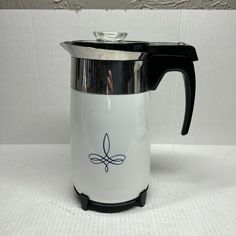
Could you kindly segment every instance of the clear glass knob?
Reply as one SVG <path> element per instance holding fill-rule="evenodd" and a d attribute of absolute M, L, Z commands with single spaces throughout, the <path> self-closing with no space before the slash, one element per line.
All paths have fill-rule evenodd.
<path fill-rule="evenodd" d="M 126 39 L 127 33 L 121 32 L 100 32 L 96 31 L 94 32 L 93 32 L 96 39 L 98 41 L 115 42 L 117 42 L 124 41 L 125 37 Z"/>

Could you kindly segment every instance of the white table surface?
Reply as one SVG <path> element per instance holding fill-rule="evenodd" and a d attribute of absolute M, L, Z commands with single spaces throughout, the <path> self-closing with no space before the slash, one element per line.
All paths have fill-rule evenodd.
<path fill-rule="evenodd" d="M 72 188 L 70 165 L 70 145 L 0 145 L 0 235 L 6 236 L 11 235 L 79 235 L 83 236 L 96 235 L 110 236 L 133 235 L 137 236 L 152 235 L 197 235 L 201 236 L 212 235 L 236 235 L 236 146 L 200 146 L 152 145 L 151 177 L 146 206 L 142 208 L 137 207 L 121 213 L 108 214 L 82 210 Z"/>

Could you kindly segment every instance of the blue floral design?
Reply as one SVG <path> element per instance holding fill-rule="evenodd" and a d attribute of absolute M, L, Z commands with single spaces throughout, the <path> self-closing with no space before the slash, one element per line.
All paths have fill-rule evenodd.
<path fill-rule="evenodd" d="M 124 164 L 123 163 L 126 158 L 126 156 L 122 154 L 118 154 L 111 156 L 109 156 L 110 148 L 110 141 L 109 137 L 107 133 L 105 133 L 103 140 L 103 149 L 104 155 L 101 155 L 96 153 L 92 153 L 88 155 L 88 156 L 90 160 L 93 164 L 102 164 L 102 162 L 105 166 L 105 172 L 108 172 L 109 170 L 109 164 L 118 165 Z"/>

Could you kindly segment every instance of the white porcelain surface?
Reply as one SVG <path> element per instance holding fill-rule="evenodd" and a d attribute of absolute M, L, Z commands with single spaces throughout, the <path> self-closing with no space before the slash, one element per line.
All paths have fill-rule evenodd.
<path fill-rule="evenodd" d="M 106 203 L 117 203 L 131 200 L 137 197 L 149 184 L 150 154 L 150 146 L 148 120 L 149 114 L 150 94 L 148 92 L 132 95 L 98 95 L 79 92 L 72 89 L 71 100 L 71 143 L 73 167 L 73 179 L 76 189 L 81 193 L 88 195 L 91 200 Z M 101 158 L 106 156 L 105 153 L 112 158 L 117 159 L 123 159 L 123 162 L 117 165 L 111 163 L 106 167 L 104 163 L 96 164 L 92 163 L 90 158 Z"/>

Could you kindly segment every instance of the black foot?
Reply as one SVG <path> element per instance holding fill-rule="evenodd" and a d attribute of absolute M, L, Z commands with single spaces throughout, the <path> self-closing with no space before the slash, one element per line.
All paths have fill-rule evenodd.
<path fill-rule="evenodd" d="M 82 209 L 86 211 L 89 209 L 101 212 L 111 213 L 123 211 L 128 209 L 134 206 L 138 206 L 142 207 L 145 205 L 146 201 L 147 191 L 148 187 L 140 193 L 140 195 L 135 199 L 128 201 L 120 203 L 104 203 L 96 202 L 91 200 L 90 201 L 88 196 L 82 193 L 81 194 L 77 191 L 75 187 L 74 188 L 75 191 L 78 195 L 81 202 L 82 208 Z"/>
<path fill-rule="evenodd" d="M 145 204 L 146 203 L 147 189 L 145 189 L 145 190 L 141 192 L 139 196 L 136 200 L 138 206 L 143 207 Z"/>
<path fill-rule="evenodd" d="M 88 210 L 89 200 L 88 196 L 84 195 L 85 194 L 80 194 L 80 197 L 79 195 L 82 207 L 83 210 L 87 211 Z"/>

